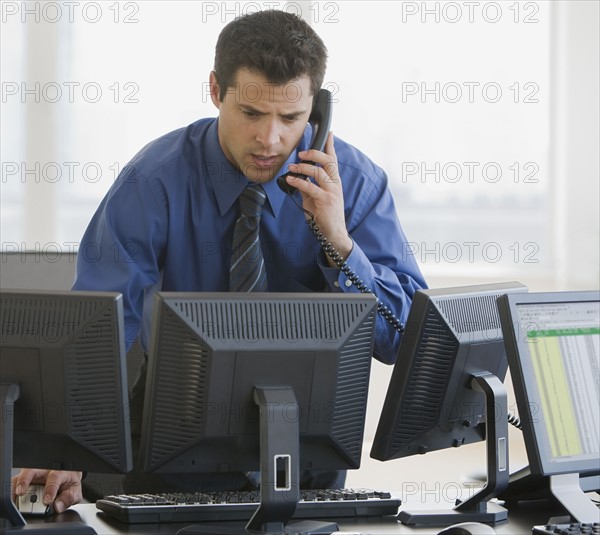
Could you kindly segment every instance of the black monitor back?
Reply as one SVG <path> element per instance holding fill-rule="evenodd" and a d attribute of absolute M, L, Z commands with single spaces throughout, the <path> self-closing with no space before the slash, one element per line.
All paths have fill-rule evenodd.
<path fill-rule="evenodd" d="M 19 391 L 13 410 L 14 431 L 13 466 L 90 471 L 106 473 L 124 473 L 132 468 L 128 404 L 122 298 L 118 293 L 21 290 L 2 290 L 0 294 L 0 379 L 2 383 L 18 385 Z M 2 414 L 4 422 L 8 415 Z"/>
<path fill-rule="evenodd" d="M 497 297 L 508 292 L 526 291 L 526 287 L 516 282 L 438 289 L 420 290 L 415 294 L 380 418 L 371 453 L 372 458 L 387 460 L 477 442 L 485 439 L 485 399 L 482 393 L 471 388 L 470 379 L 474 373 L 490 372 L 503 382 L 508 367 L 496 302 Z"/>
<path fill-rule="evenodd" d="M 289 418 L 298 418 L 300 438 L 300 469 L 334 469 L 357 468 L 360 464 L 374 331 L 375 299 L 371 295 L 246 293 L 158 293 L 155 304 L 154 330 L 149 360 L 142 434 L 141 457 L 145 470 L 160 472 L 223 472 L 257 470 L 259 466 L 259 417 L 253 397 L 254 386 L 292 386 L 299 408 L 298 414 L 290 407 Z"/>

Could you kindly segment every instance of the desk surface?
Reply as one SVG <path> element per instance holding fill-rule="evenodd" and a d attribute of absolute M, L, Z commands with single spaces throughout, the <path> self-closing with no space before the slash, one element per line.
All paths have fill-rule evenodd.
<path fill-rule="evenodd" d="M 80 521 L 94 528 L 98 535 L 108 535 L 129 534 L 133 535 L 154 534 L 174 535 L 180 529 L 190 523 L 139 524 L 131 525 L 121 523 L 112 519 L 97 509 L 94 504 L 79 504 L 62 514 L 42 521 L 47 523 Z M 442 527 L 411 528 L 396 521 L 394 517 L 362 519 L 342 519 L 337 522 L 341 531 L 337 533 L 344 534 L 379 535 L 417 533 L 422 535 L 437 534 Z M 547 502 L 533 502 L 509 510 L 509 520 L 495 525 L 495 531 L 500 535 L 530 535 L 532 526 L 546 523 L 548 519 L 558 513 L 552 510 Z M 41 522 L 37 520 L 32 523 Z"/>

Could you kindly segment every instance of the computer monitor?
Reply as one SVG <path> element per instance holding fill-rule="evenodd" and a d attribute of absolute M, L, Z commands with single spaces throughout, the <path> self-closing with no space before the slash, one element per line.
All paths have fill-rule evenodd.
<path fill-rule="evenodd" d="M 2 415 L 0 429 L 2 453 L 0 458 L 2 513 L 0 517 L 3 534 L 33 532 L 33 526 L 27 525 L 23 517 L 12 502 L 10 482 L 12 467 L 124 473 L 132 469 L 132 459 L 128 407 L 122 298 L 118 293 L 17 290 L 4 290 L 0 291 L 0 374 Z M 85 534 L 96 533 L 93 529 L 78 523 L 51 523 L 35 527 L 42 533 L 80 533 Z"/>
<path fill-rule="evenodd" d="M 600 513 L 598 508 L 580 488 L 580 476 L 600 473 L 600 292 L 596 291 L 578 292 L 555 292 L 507 295 L 499 299 L 499 310 L 518 409 L 522 425 L 531 475 L 548 476 L 549 492 L 577 522 L 600 522 Z"/>
<path fill-rule="evenodd" d="M 151 472 L 246 472 L 261 469 L 261 505 L 246 527 L 259 530 L 265 525 L 286 524 L 293 513 L 299 498 L 299 469 L 324 470 L 358 468 L 360 464 L 373 345 L 376 299 L 370 294 L 282 293 L 159 293 L 155 297 L 152 340 L 149 358 L 140 452 L 144 470 Z"/>
<path fill-rule="evenodd" d="M 415 293 L 395 366 L 393 370 L 371 451 L 371 457 L 385 461 L 486 440 L 488 480 L 484 488 L 451 510 L 431 511 L 401 511 L 397 519 L 408 525 L 441 525 L 467 521 L 495 523 L 506 518 L 506 510 L 489 501 L 503 488 L 508 480 L 507 402 L 503 381 L 508 367 L 496 303 L 497 297 L 506 293 L 526 291 L 526 287 L 517 282 L 502 283 L 438 289 L 420 290 Z"/>

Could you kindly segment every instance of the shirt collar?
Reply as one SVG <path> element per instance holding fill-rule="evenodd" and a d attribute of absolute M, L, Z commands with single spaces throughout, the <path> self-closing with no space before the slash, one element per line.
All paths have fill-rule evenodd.
<path fill-rule="evenodd" d="M 204 172 L 211 184 L 215 195 L 220 215 L 227 212 L 236 201 L 250 181 L 227 160 L 218 140 L 218 120 L 216 117 L 209 127 L 203 145 L 202 163 Z M 282 191 L 277 184 L 276 178 L 262 185 L 274 216 L 278 217 L 287 194 Z M 306 146 L 310 128 L 307 127 L 299 147 L 293 151 L 276 176 L 277 177 L 285 171 L 290 163 L 298 161 L 297 152 Z M 294 195 L 301 196 L 297 191 Z M 302 199 L 299 197 L 299 204 Z"/>

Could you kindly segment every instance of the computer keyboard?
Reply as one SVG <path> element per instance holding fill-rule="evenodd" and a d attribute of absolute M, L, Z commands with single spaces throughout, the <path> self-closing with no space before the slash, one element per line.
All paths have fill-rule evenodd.
<path fill-rule="evenodd" d="M 532 531 L 532 535 L 600 535 L 600 523 L 596 522 L 592 523 L 581 523 L 559 524 L 551 524 L 536 526 L 533 527 Z"/>
<path fill-rule="evenodd" d="M 196 522 L 223 520 L 249 520 L 260 503 L 260 493 L 257 491 L 245 492 L 194 493 L 133 494 L 111 495 L 97 501 L 96 507 L 113 518 L 125 523 Z M 386 492 L 363 489 L 329 489 L 325 490 L 302 490 L 293 519 L 312 519 L 397 515 L 401 500 Z"/>

